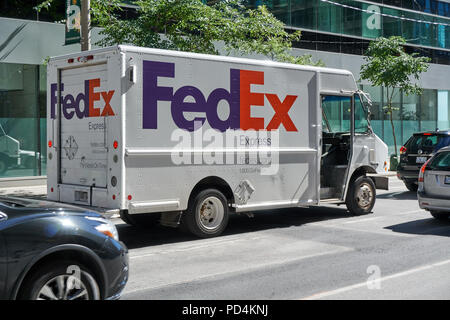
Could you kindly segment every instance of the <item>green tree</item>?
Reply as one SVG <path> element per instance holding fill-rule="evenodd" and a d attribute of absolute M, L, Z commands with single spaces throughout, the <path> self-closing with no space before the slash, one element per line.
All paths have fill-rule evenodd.
<path fill-rule="evenodd" d="M 91 17 L 93 25 L 103 28 L 101 34 L 105 37 L 96 44 L 102 46 L 121 44 L 130 44 L 139 46 L 219 55 L 218 45 L 223 48 L 225 55 L 248 55 L 253 54 L 262 55 L 274 61 L 314 65 L 324 65 L 321 61 L 315 63 L 310 55 L 292 56 L 292 43 L 299 40 L 301 36 L 301 31 L 291 32 L 286 31 L 285 25 L 263 6 L 249 8 L 244 5 L 242 0 L 228 0 L 216 1 L 209 5 L 204 4 L 201 0 L 140 0 L 133 2 L 137 7 L 137 14 L 135 19 L 121 19 L 121 13 L 122 9 L 120 0 L 91 0 Z M 47 0 L 37 7 L 37 10 L 49 8 L 54 0 Z"/>
<path fill-rule="evenodd" d="M 395 95 L 402 91 L 407 95 L 414 94 L 422 94 L 422 89 L 417 83 L 421 73 L 426 72 L 428 68 L 430 59 L 426 57 L 418 57 L 418 53 L 408 54 L 404 51 L 405 39 L 398 36 L 393 36 L 389 38 L 378 38 L 371 42 L 364 58 L 367 63 L 361 66 L 361 78 L 367 80 L 374 86 L 381 86 L 385 88 L 387 97 L 386 104 L 383 108 L 389 116 L 394 140 L 395 155 L 397 158 L 397 143 L 393 118 L 393 112 L 398 109 L 393 106 Z"/>

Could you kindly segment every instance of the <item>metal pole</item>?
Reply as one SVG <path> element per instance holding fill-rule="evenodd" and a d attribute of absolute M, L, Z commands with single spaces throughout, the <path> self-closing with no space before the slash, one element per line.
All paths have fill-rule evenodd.
<path fill-rule="evenodd" d="M 90 0 L 82 0 L 81 3 L 81 22 L 80 20 L 81 26 L 81 51 L 86 51 L 91 49 L 90 38 Z"/>

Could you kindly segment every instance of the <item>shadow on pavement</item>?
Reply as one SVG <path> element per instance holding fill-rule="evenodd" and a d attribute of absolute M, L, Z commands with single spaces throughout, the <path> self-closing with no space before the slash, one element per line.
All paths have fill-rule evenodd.
<path fill-rule="evenodd" d="M 417 200 L 417 194 L 416 192 L 404 191 L 402 192 L 393 192 L 385 193 L 378 195 L 377 193 L 377 199 L 385 199 L 404 200 Z"/>
<path fill-rule="evenodd" d="M 430 218 L 421 219 L 390 226 L 384 228 L 394 232 L 410 234 L 423 235 L 430 235 L 443 236 L 450 237 L 450 219 L 446 221 L 440 221 L 432 218 L 430 214 Z"/>
<path fill-rule="evenodd" d="M 260 211 L 254 214 L 254 218 L 248 218 L 247 216 L 234 214 L 230 215 L 229 223 L 223 235 L 230 235 L 246 233 L 279 228 L 288 228 L 292 226 L 300 226 L 309 223 L 335 219 L 349 218 L 353 217 L 348 212 L 345 206 L 339 207 L 321 207 L 281 209 L 266 211 Z M 119 232 L 120 240 L 124 242 L 129 249 L 133 249 L 156 245 L 168 244 L 186 241 L 201 240 L 192 235 L 181 232 L 179 229 L 159 226 L 144 228 L 131 226 L 124 223 L 116 225 Z"/>

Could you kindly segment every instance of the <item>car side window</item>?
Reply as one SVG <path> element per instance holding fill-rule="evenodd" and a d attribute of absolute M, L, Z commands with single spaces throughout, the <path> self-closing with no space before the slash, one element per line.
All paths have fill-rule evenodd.
<path fill-rule="evenodd" d="M 438 170 L 449 171 L 450 169 L 450 152 L 443 152 L 438 154 L 434 157 L 429 166 L 431 170 Z"/>

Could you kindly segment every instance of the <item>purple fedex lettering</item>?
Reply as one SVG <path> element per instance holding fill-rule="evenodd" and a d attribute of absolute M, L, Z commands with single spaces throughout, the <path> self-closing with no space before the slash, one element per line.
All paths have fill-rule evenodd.
<path fill-rule="evenodd" d="M 143 129 L 157 129 L 157 100 L 171 101 L 173 96 L 173 88 L 169 87 L 157 87 L 157 77 L 160 76 L 174 78 L 174 64 L 172 63 L 157 62 L 151 61 L 143 61 Z"/>
<path fill-rule="evenodd" d="M 157 86 L 158 77 L 164 77 L 175 78 L 175 64 L 171 63 L 151 61 L 143 61 L 143 129 L 157 129 L 157 105 L 158 101 L 166 101 L 171 102 L 171 112 L 173 120 L 178 127 L 189 131 L 193 131 L 199 127 L 194 127 L 194 122 L 199 122 L 203 125 L 206 119 L 212 128 L 222 131 L 229 129 L 238 129 L 240 119 L 239 115 L 240 105 L 240 99 L 239 70 L 230 69 L 230 92 L 223 88 L 218 88 L 212 91 L 207 99 L 199 89 L 193 86 L 184 86 L 180 88 L 174 93 L 172 87 Z M 225 120 L 221 120 L 218 115 L 218 105 L 221 100 L 227 101 L 230 109 L 229 117 Z M 187 120 L 184 115 L 184 112 L 194 112 L 207 114 L 203 117 L 197 117 L 193 120 Z M 191 97 L 191 102 L 185 102 L 186 97 Z"/>
<path fill-rule="evenodd" d="M 93 117 L 114 116 L 115 114 L 112 108 L 111 103 L 115 90 L 96 92 L 94 89 L 100 87 L 100 78 L 94 78 L 96 79 L 84 80 L 84 93 L 82 92 L 75 97 L 71 94 L 63 95 L 64 89 L 64 84 L 60 82 L 60 94 L 62 115 L 68 120 L 72 119 L 76 115 L 78 119 L 81 119 L 89 117 Z M 50 101 L 51 109 L 51 118 L 56 119 L 56 111 L 58 100 L 57 94 L 58 92 L 57 84 L 53 83 L 50 88 L 51 92 L 51 97 Z M 94 105 L 95 101 L 99 101 L 102 96 L 104 103 L 103 109 L 99 106 L 95 107 Z"/>

